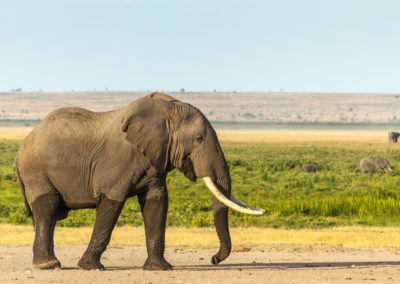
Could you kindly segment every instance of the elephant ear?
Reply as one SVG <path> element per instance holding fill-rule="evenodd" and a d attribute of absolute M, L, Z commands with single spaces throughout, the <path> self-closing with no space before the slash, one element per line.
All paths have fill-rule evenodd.
<path fill-rule="evenodd" d="M 126 139 L 140 151 L 160 173 L 165 172 L 168 162 L 170 138 L 167 127 L 168 123 L 165 113 L 168 107 L 166 104 L 171 104 L 165 100 L 155 99 L 148 96 L 137 100 L 128 105 L 122 120 L 122 131 L 126 133 Z"/>

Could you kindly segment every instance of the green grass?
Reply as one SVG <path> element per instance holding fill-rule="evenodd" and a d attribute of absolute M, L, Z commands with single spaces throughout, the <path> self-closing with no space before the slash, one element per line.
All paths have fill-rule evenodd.
<path fill-rule="evenodd" d="M 301 144 L 277 143 L 272 144 L 230 143 L 221 143 L 231 171 L 234 195 L 247 203 L 267 210 L 267 214 L 260 216 L 252 216 L 230 211 L 230 226 L 242 226 L 307 228 L 350 225 L 400 226 L 400 152 L 382 143 L 309 142 Z M 172 171 L 167 178 L 170 199 L 167 225 L 195 227 L 209 226 L 213 225 L 211 196 L 201 181 L 192 183 L 177 171 Z M 31 222 L 26 218 L 18 184 L 15 177 L 13 161 L 21 141 L 0 140 L 0 221 L 14 224 Z M 375 174 L 362 174 L 358 168 L 358 161 L 365 156 L 379 156 L 388 159 L 394 168 L 391 172 L 385 171 Z M 143 223 L 136 197 L 128 200 L 118 221 L 118 225 L 128 225 L 139 226 Z M 58 223 L 64 226 L 78 226 L 93 225 L 95 216 L 95 210 L 83 210 L 71 211 L 68 218 Z M 301 173 L 300 168 L 303 163 L 318 163 L 322 170 L 316 173 Z"/>

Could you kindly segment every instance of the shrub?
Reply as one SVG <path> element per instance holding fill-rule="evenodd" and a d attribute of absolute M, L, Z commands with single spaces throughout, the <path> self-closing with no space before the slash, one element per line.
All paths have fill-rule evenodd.
<path fill-rule="evenodd" d="M 8 222 L 12 224 L 23 224 L 27 223 L 27 217 L 26 213 L 23 208 L 18 208 L 14 211 L 9 213 L 11 214 L 8 215 Z"/>

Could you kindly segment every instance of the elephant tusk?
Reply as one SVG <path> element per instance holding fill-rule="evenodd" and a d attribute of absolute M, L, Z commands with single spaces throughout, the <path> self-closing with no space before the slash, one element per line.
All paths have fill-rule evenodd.
<path fill-rule="evenodd" d="M 213 181 L 210 177 L 204 177 L 203 180 L 207 188 L 212 194 L 215 198 L 216 198 L 222 203 L 228 207 L 239 212 L 254 215 L 259 215 L 264 214 L 265 210 L 250 206 L 232 196 L 231 194 L 230 199 L 223 195 L 220 191 L 216 186 Z"/>

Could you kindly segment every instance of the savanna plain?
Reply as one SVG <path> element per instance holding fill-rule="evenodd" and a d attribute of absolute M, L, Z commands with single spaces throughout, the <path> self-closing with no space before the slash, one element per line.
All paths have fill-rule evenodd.
<path fill-rule="evenodd" d="M 55 251 L 64 268 L 57 271 L 42 271 L 33 269 L 31 265 L 34 232 L 31 221 L 26 215 L 14 170 L 14 157 L 23 138 L 30 128 L 0 128 L 0 283 L 32 282 L 43 283 L 150 283 L 276 283 L 400 283 L 400 145 L 387 143 L 387 131 L 375 130 L 315 130 L 236 130 L 216 129 L 230 169 L 234 195 L 247 203 L 267 210 L 264 216 L 250 216 L 230 211 L 230 222 L 233 250 L 229 258 L 218 266 L 211 265 L 209 260 L 218 247 L 218 240 L 213 226 L 211 197 L 201 181 L 193 184 L 177 171 L 172 171 L 167 178 L 170 198 L 166 238 L 166 257 L 174 266 L 174 270 L 169 272 L 149 272 L 141 269 L 146 257 L 143 223 L 136 197 L 129 199 L 119 219 L 110 244 L 102 259 L 107 271 L 80 271 L 76 264 L 88 243 L 95 218 L 95 209 L 71 211 L 69 217 L 58 223 L 55 236 Z M 390 161 L 393 170 L 370 174 L 361 174 L 358 164 L 362 157 L 382 157 Z M 322 171 L 314 173 L 300 172 L 303 163 L 318 163 Z"/>

